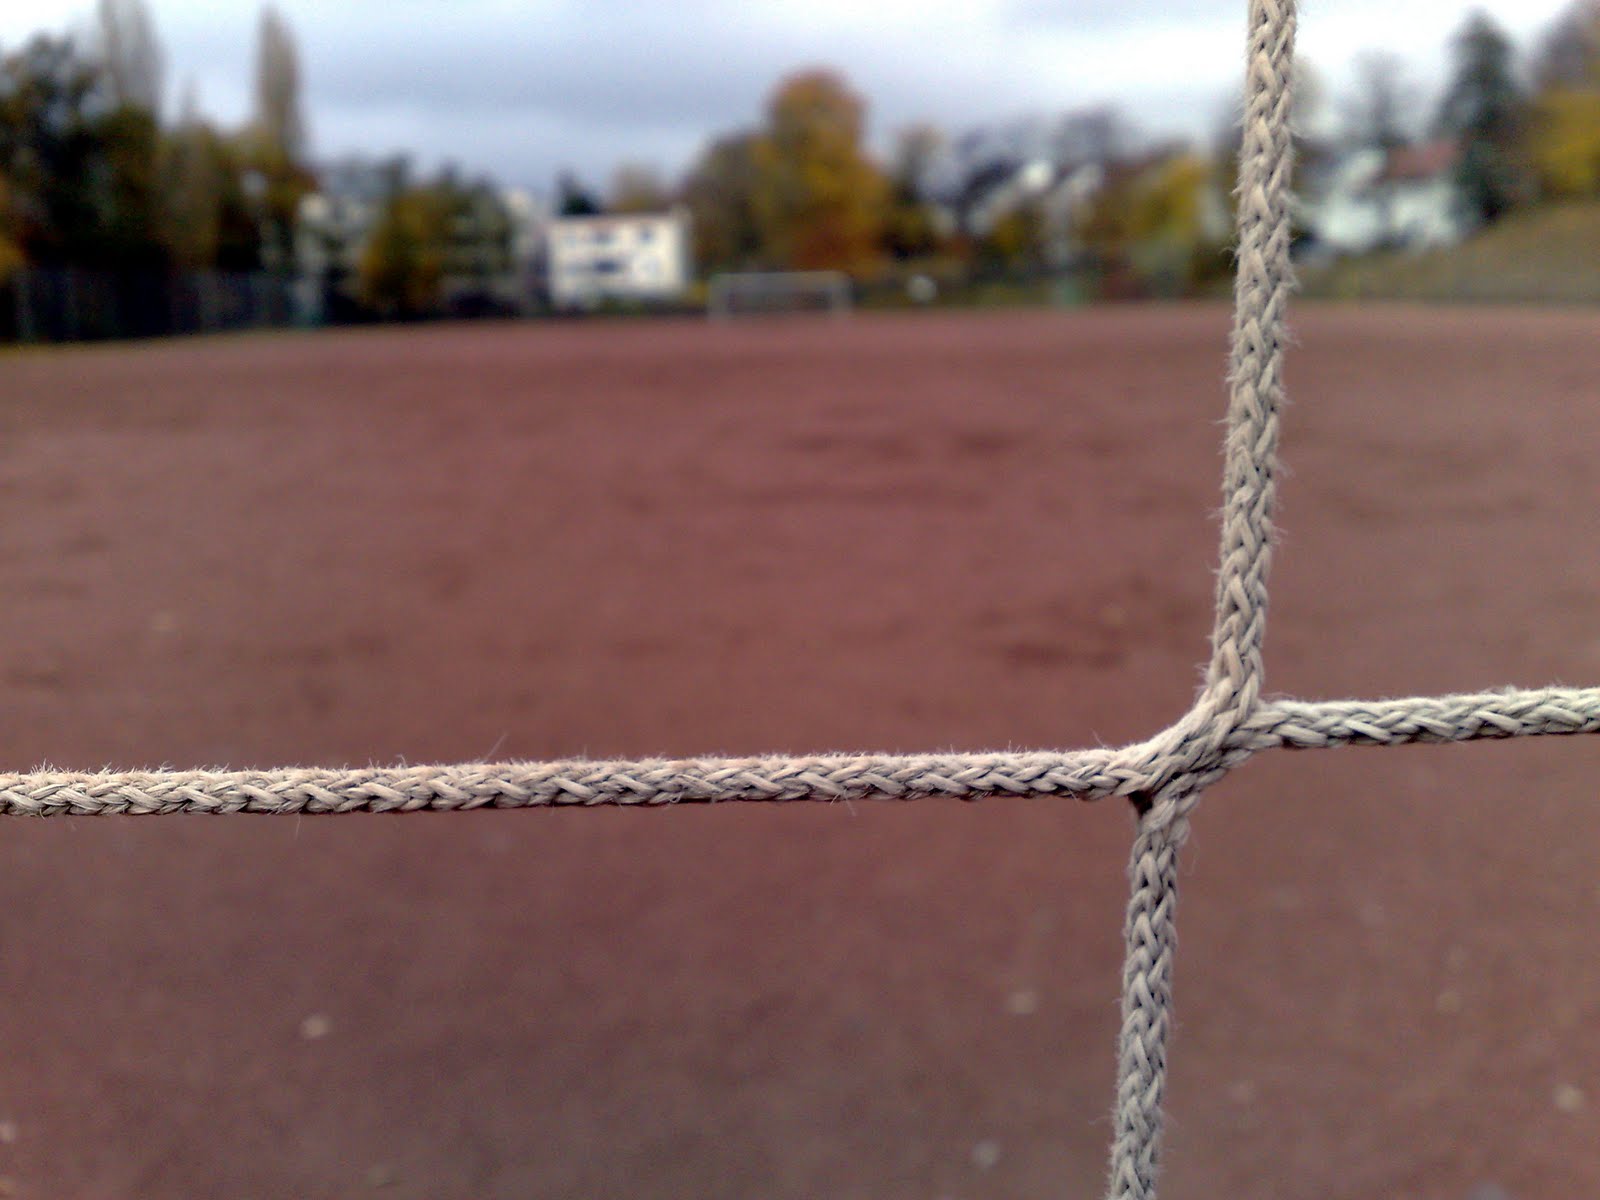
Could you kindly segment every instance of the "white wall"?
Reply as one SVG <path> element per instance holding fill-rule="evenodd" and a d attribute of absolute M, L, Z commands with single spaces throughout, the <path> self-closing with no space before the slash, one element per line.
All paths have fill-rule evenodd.
<path fill-rule="evenodd" d="M 588 307 L 608 299 L 659 301 L 680 297 L 689 284 L 688 218 L 685 212 L 677 210 L 664 214 L 558 218 L 550 223 L 548 234 L 549 289 L 553 303 L 559 307 Z"/>
<path fill-rule="evenodd" d="M 1302 204 L 1303 221 L 1316 237 L 1320 250 L 1336 254 L 1362 254 L 1389 243 L 1417 250 L 1456 244 L 1469 232 L 1456 203 L 1455 187 L 1447 173 L 1429 179 L 1380 182 L 1384 164 L 1382 152 L 1374 150 L 1353 154 L 1331 176 L 1321 195 Z"/>

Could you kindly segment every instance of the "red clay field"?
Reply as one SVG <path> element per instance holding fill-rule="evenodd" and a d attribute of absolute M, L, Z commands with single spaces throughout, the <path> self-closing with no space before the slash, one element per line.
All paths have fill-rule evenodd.
<path fill-rule="evenodd" d="M 733 323 L 488 324 L 10 353 L 0 359 L 4 769 L 179 766 L 1076 746 L 1143 738 L 1184 711 L 1199 681 L 1209 628 L 1227 313 L 1206 307 Z M 1096 1196 L 1108 1143 L 1129 809 L 1123 802 L 930 801 L 298 818 L 106 818 L 0 822 L 0 1195 L 24 1198 L 631 1198 L 935 1200 Z M 1186 854 L 1165 1197 L 1174 1200 L 1600 1196 L 1600 740 L 1263 754 L 1205 797 Z M 1600 313 L 1298 309 L 1267 682 L 1273 691 L 1327 699 L 1600 680 Z"/>

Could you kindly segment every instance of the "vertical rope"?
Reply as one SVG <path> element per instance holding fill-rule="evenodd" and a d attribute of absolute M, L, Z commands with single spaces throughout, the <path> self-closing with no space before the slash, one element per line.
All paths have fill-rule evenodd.
<path fill-rule="evenodd" d="M 1259 706 L 1272 544 L 1285 311 L 1291 289 L 1289 183 L 1292 160 L 1290 116 L 1295 0 L 1250 0 L 1245 111 L 1238 191 L 1238 238 L 1222 529 L 1212 654 L 1204 694 L 1178 730 L 1196 743 L 1192 767 L 1141 803 L 1139 827 L 1130 858 L 1118 1082 L 1108 1194 L 1111 1200 L 1155 1200 L 1160 1165 L 1168 1038 L 1171 1031 L 1178 851 L 1188 833 L 1188 816 L 1205 786 L 1226 772 L 1226 742 Z"/>
<path fill-rule="evenodd" d="M 1120 1054 L 1109 1192 L 1110 1200 L 1154 1200 L 1160 1162 L 1168 1037 L 1171 1018 L 1173 964 L 1176 945 L 1177 851 L 1187 833 L 1187 820 L 1181 816 L 1170 822 L 1153 821 L 1146 817 L 1141 823 L 1130 861 L 1131 894 L 1126 916 Z"/>
<path fill-rule="evenodd" d="M 1283 400 L 1282 367 L 1285 311 L 1291 290 L 1289 181 L 1292 165 L 1290 114 L 1295 18 L 1294 0 L 1251 0 L 1245 108 L 1238 183 L 1238 236 L 1222 527 L 1213 650 L 1206 690 L 1218 713 L 1243 718 L 1259 701 L 1275 499 L 1279 412 Z"/>

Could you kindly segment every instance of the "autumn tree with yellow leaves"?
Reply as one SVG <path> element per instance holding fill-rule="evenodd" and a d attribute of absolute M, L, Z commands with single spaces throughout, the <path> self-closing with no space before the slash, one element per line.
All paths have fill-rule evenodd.
<path fill-rule="evenodd" d="M 1535 69 L 1537 89 L 1532 104 L 1528 153 L 1543 195 L 1553 199 L 1600 198 L 1600 0 L 1578 0 L 1560 17 L 1546 37 Z"/>
<path fill-rule="evenodd" d="M 1184 295 L 1221 274 L 1227 263 L 1223 245 L 1228 231 L 1214 165 L 1192 152 L 1157 154 L 1146 161 L 1113 164 L 1103 187 L 1096 193 L 1078 235 L 1102 276 L 1104 286 L 1113 294 Z"/>
<path fill-rule="evenodd" d="M 362 301 L 385 318 L 407 318 L 430 313 L 438 307 L 449 247 L 451 206 L 447 196 L 440 187 L 403 187 L 391 195 L 362 253 L 358 267 L 359 291 Z"/>
<path fill-rule="evenodd" d="M 872 264 L 880 254 L 889 190 L 883 171 L 867 156 L 863 146 L 865 105 L 839 75 L 827 70 L 812 70 L 793 75 L 781 83 L 768 102 L 766 126 L 753 148 L 755 171 L 755 213 L 766 249 L 779 265 L 798 270 L 817 269 L 859 270 Z"/>

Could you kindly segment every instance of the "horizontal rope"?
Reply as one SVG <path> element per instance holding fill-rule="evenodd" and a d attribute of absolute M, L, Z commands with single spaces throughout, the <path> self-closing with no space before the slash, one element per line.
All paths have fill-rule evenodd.
<path fill-rule="evenodd" d="M 1106 771 L 1112 751 L 1089 751 L 1075 754 L 959 755 L 938 757 L 836 756 L 692 760 L 576 761 L 346 769 L 293 769 L 253 772 L 42 773 L 0 777 L 0 813 L 22 815 L 207 812 L 306 813 L 386 812 L 553 806 L 660 805 L 686 802 L 839 800 L 943 795 L 967 798 L 992 795 L 1071 794 L 1088 797 L 1113 794 L 1122 780 Z"/>
<path fill-rule="evenodd" d="M 1255 713 L 1248 725 L 1270 738 L 1268 745 L 1310 748 L 1338 745 L 1388 745 L 1421 742 L 1447 742 L 1540 735 L 1600 733 L 1600 688 L 1544 688 L 1376 701 L 1276 702 Z"/>
<path fill-rule="evenodd" d="M 839 756 L 437 765 L 404 767 L 251 771 L 42 772 L 0 775 L 0 814 L 33 816 L 200 813 L 335 813 L 749 801 L 828 801 L 935 796 L 975 799 L 1002 796 L 1074 796 L 1086 800 L 1156 790 L 1176 774 L 1207 770 L 1277 746 L 1305 748 L 1600 732 L 1600 688 L 1550 688 L 1382 701 L 1278 702 L 1256 709 L 1239 727 L 1219 738 L 1180 722 L 1154 739 L 1118 749 L 932 756 Z"/>

